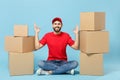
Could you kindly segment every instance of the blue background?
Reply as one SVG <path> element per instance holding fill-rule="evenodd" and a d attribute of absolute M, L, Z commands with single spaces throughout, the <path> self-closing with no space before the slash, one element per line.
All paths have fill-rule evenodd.
<path fill-rule="evenodd" d="M 0 0 L 0 80 L 19 80 L 24 79 L 31 80 L 35 79 L 48 80 L 94 80 L 103 80 L 107 79 L 112 80 L 120 80 L 119 73 L 120 75 L 120 35 L 119 37 L 120 31 L 120 8 L 119 10 L 120 5 L 120 1 L 118 0 Z M 73 76 L 71 75 L 58 75 L 42 76 L 38 76 L 35 74 L 31 75 L 15 76 L 11 76 L 9 75 L 8 64 L 8 52 L 4 50 L 4 38 L 9 35 L 13 36 L 13 28 L 14 24 L 28 24 L 29 28 L 29 35 L 34 35 L 34 30 L 33 25 L 35 22 L 39 26 L 41 30 L 39 35 L 40 39 L 46 32 L 52 31 L 51 25 L 51 21 L 54 17 L 58 16 L 62 18 L 64 26 L 63 25 L 62 31 L 68 32 L 74 40 L 75 37 L 73 31 L 74 28 L 76 24 L 80 25 L 80 12 L 105 12 L 106 14 L 106 31 L 109 31 L 110 35 L 109 42 L 110 46 L 109 50 L 110 49 L 108 53 L 104 54 L 104 76 L 93 76 L 81 75 L 77 74 Z M 37 64 L 39 60 L 45 60 L 47 57 L 47 52 L 48 50 L 46 45 L 45 47 L 40 50 L 34 52 L 35 69 L 37 69 Z M 71 60 L 75 60 L 79 61 L 79 57 L 80 51 L 78 50 L 76 51 L 69 47 L 67 47 L 68 59 Z M 79 67 L 75 70 L 79 71 Z"/>

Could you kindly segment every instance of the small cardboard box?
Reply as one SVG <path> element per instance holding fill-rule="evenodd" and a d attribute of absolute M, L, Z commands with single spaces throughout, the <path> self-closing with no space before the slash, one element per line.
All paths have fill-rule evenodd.
<path fill-rule="evenodd" d="M 88 53 L 86 54 L 93 53 L 105 53 L 109 51 L 109 32 L 107 31 L 80 31 L 80 50 L 83 52 Z"/>
<path fill-rule="evenodd" d="M 34 50 L 35 50 L 35 37 L 34 36 L 24 37 L 16 37 L 9 36 L 5 37 L 5 50 L 9 52 L 18 52 L 22 53 L 26 52 L 30 52 Z"/>
<path fill-rule="evenodd" d="M 32 52 L 21 54 L 17 53 L 9 52 L 9 67 L 10 75 L 22 75 L 29 74 L 33 74 L 34 70 L 34 56 Z"/>
<path fill-rule="evenodd" d="M 104 30 L 105 28 L 105 13 L 103 12 L 81 12 L 80 15 L 80 30 Z"/>
<path fill-rule="evenodd" d="M 96 53 L 92 54 L 88 54 L 81 52 L 80 55 L 80 74 L 85 75 L 103 75 L 103 54 L 99 53 L 101 54 Z"/>
<path fill-rule="evenodd" d="M 23 37 L 24 36 L 28 36 L 28 25 L 14 25 L 14 36 L 19 36 Z"/>

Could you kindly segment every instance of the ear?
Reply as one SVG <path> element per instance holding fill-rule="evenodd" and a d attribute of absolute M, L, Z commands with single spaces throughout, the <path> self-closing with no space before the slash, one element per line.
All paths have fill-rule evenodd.
<path fill-rule="evenodd" d="M 61 24 L 61 28 L 63 25 L 64 24 Z"/>
<path fill-rule="evenodd" d="M 54 25 L 55 24 L 52 24 L 52 28 Z"/>

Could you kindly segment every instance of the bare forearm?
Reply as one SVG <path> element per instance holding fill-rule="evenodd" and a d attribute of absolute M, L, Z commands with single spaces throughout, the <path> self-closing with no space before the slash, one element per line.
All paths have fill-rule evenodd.
<path fill-rule="evenodd" d="M 38 34 L 39 33 L 35 32 L 35 49 L 38 49 L 40 45 L 39 43 L 39 39 Z"/>
<path fill-rule="evenodd" d="M 76 33 L 75 36 L 75 41 L 73 45 L 71 47 L 76 50 L 80 49 L 79 48 L 79 44 L 78 33 Z"/>
<path fill-rule="evenodd" d="M 74 49 L 78 49 L 79 45 L 78 32 L 77 34 L 76 32 L 75 37 Z"/>

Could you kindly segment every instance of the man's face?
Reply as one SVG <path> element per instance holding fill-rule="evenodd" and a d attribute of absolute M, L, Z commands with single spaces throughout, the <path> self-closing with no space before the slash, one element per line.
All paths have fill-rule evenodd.
<path fill-rule="evenodd" d="M 60 32 L 60 31 L 62 27 L 62 23 L 58 21 L 55 21 L 52 25 L 53 29 L 56 33 Z"/>

